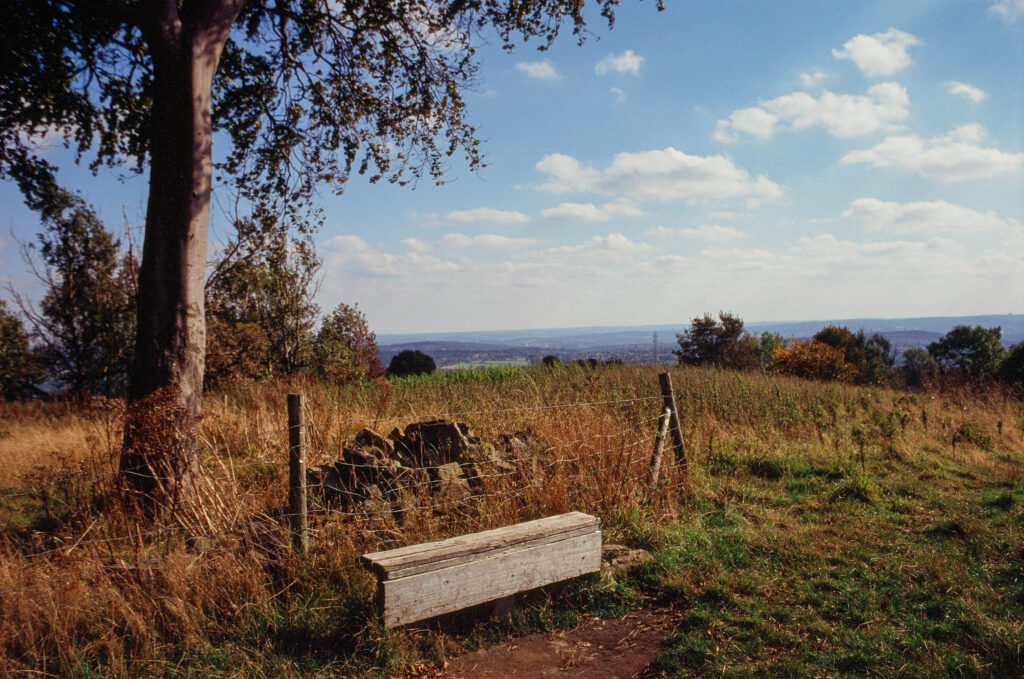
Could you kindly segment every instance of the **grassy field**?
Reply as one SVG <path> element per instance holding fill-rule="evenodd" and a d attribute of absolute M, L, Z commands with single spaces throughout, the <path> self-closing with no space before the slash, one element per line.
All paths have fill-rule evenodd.
<path fill-rule="evenodd" d="M 446 653 L 509 634 L 573 624 L 584 610 L 610 615 L 655 602 L 672 606 L 679 618 L 650 676 L 963 676 L 1024 677 L 1024 404 L 995 391 L 911 393 L 701 369 L 672 369 L 691 474 L 671 465 L 654 490 L 643 482 L 660 404 L 654 367 L 566 368 L 480 369 L 343 389 L 309 383 L 242 384 L 208 396 L 204 408 L 200 501 L 155 524 L 143 523 L 118 501 L 116 465 L 120 403 L 106 400 L 78 410 L 50 405 L 4 406 L 0 437 L 0 674 L 33 676 L 256 676 L 277 677 L 400 676 L 442 661 Z M 487 528 L 570 510 L 600 515 L 606 539 L 651 549 L 656 558 L 617 580 L 593 576 L 494 621 L 475 619 L 443 628 L 390 632 L 375 622 L 372 579 L 353 565 L 359 553 Z M 314 545 L 308 560 L 293 556 L 279 517 L 286 502 L 285 395 L 292 390 L 307 394 L 311 464 L 337 459 L 340 447 L 365 425 L 382 432 L 437 414 L 456 413 L 486 440 L 525 430 L 539 443 L 515 474 L 494 477 L 469 498 L 444 503 L 426 494 L 403 498 L 402 520 L 362 507 L 314 513 Z"/>

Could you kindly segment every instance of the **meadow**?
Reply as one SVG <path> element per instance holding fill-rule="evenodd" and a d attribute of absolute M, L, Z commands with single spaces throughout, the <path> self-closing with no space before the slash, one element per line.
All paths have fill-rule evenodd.
<path fill-rule="evenodd" d="M 512 634 L 573 624 L 586 612 L 612 616 L 645 605 L 670 606 L 678 620 L 648 676 L 806 677 L 878 676 L 1024 676 L 1024 402 L 996 389 L 963 389 L 915 393 L 701 368 L 672 368 L 689 466 L 668 464 L 654 489 L 644 480 L 661 405 L 655 366 L 609 366 L 595 368 L 494 367 L 334 388 L 300 380 L 230 385 L 204 399 L 197 500 L 155 521 L 145 521 L 121 500 L 117 471 L 122 404 L 112 399 L 80 404 L 0 404 L 0 675 L 141 677 L 246 676 L 265 677 L 412 676 L 443 664 L 446 655 Z M 602 573 L 554 590 L 494 620 L 479 616 L 418 630 L 385 630 L 374 616 L 374 580 L 355 564 L 360 553 L 514 523 L 573 509 L 598 515 L 606 540 L 650 549 L 655 558 L 617 578 Z M 370 502 L 313 507 L 311 554 L 301 559 L 290 547 L 287 526 L 286 393 L 305 394 L 310 467 L 338 459 L 341 448 L 364 426 L 381 433 L 438 415 L 464 422 L 485 442 L 518 432 L 534 443 L 514 460 L 516 470 L 482 478 L 469 496 L 445 497 L 412 489 L 384 510 Z"/>

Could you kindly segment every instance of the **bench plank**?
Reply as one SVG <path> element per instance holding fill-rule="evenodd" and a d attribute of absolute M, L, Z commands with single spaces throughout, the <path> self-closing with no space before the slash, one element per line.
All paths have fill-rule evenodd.
<path fill-rule="evenodd" d="M 403 625 L 457 610 L 484 603 L 595 571 L 600 570 L 601 536 L 596 524 L 591 532 L 528 547 L 496 552 L 491 556 L 401 578 L 381 581 L 379 590 L 385 624 L 390 627 Z"/>
<path fill-rule="evenodd" d="M 463 536 L 381 552 L 370 553 L 362 556 L 362 562 L 385 580 L 392 580 L 482 559 L 492 554 L 517 549 L 525 549 L 599 531 L 599 522 L 597 517 L 577 512 L 565 514 Z"/>

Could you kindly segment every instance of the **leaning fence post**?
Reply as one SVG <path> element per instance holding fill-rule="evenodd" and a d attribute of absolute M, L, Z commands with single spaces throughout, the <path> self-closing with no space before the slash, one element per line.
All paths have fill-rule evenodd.
<path fill-rule="evenodd" d="M 287 394 L 288 414 L 289 446 L 289 512 L 293 536 L 293 546 L 303 556 L 308 555 L 308 525 L 306 484 L 305 431 L 303 409 L 303 398 L 301 394 Z"/>
<path fill-rule="evenodd" d="M 666 372 L 659 374 L 659 380 L 665 407 L 670 410 L 670 430 L 672 435 L 674 456 L 675 461 L 682 469 L 684 476 L 688 471 L 688 467 L 679 419 L 670 374 Z"/>
<path fill-rule="evenodd" d="M 658 479 L 662 458 L 664 446 L 664 442 L 671 414 L 671 411 L 666 407 L 659 419 L 658 429 L 656 435 L 654 449 L 651 458 L 648 479 L 648 485 L 653 488 L 656 484 Z"/>

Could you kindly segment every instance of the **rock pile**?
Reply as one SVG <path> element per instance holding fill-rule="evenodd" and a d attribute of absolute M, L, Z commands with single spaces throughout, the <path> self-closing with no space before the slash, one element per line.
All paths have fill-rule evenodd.
<path fill-rule="evenodd" d="M 325 506 L 351 507 L 356 503 L 372 503 L 378 510 L 389 511 L 391 500 L 404 491 L 420 494 L 429 493 L 444 501 L 459 501 L 482 487 L 486 479 L 515 474 L 521 469 L 517 464 L 538 448 L 538 440 L 527 432 L 500 435 L 497 444 L 486 442 L 471 433 L 468 425 L 440 419 L 414 423 L 383 436 L 370 429 L 361 429 L 350 444 L 344 446 L 339 461 L 308 470 L 307 481 L 311 494 L 319 497 Z"/>

